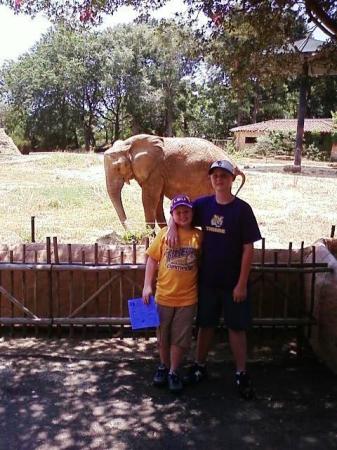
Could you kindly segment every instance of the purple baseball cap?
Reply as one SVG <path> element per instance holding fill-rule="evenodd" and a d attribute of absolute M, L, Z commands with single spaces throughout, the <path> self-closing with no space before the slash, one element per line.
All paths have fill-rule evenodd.
<path fill-rule="evenodd" d="M 188 196 L 184 195 L 177 195 L 172 199 L 170 207 L 170 213 L 172 214 L 173 211 L 176 207 L 181 206 L 186 206 L 190 208 L 194 207 L 193 206 Z"/>

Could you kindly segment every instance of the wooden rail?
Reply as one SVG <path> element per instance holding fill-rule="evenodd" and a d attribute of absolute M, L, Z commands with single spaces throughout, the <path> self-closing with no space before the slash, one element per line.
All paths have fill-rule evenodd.
<path fill-rule="evenodd" d="M 55 330 L 68 329 L 70 337 L 80 326 L 85 334 L 88 327 L 94 327 L 97 333 L 99 328 L 108 327 L 114 334 L 118 329 L 119 337 L 131 325 L 127 312 L 127 299 L 141 296 L 145 268 L 144 249 L 139 263 L 138 247 L 134 244 L 126 248 L 122 248 L 118 256 L 109 249 L 103 251 L 96 243 L 93 247 L 89 259 L 86 249 L 81 249 L 79 255 L 71 244 L 61 247 L 55 238 L 47 238 L 43 258 L 39 257 L 35 246 L 33 259 L 29 258 L 26 246 L 22 246 L 22 258 L 14 257 L 13 252 L 9 252 L 9 257 L 0 264 L 0 324 L 3 328 L 10 329 L 11 334 L 22 328 L 24 333 L 33 328 L 37 336 L 42 329 L 48 329 L 50 334 Z M 254 311 L 253 327 L 296 328 L 299 332 L 306 328 L 310 334 L 310 328 L 315 322 L 313 315 L 315 303 L 315 284 L 317 275 L 331 271 L 327 264 L 316 262 L 315 247 L 304 248 L 303 241 L 300 250 L 294 251 L 291 242 L 287 251 L 266 250 L 264 238 L 258 260 L 253 263 L 250 278 Z"/>
<path fill-rule="evenodd" d="M 129 325 L 129 317 L 121 315 L 125 299 L 124 290 L 120 288 L 121 277 L 123 276 L 123 282 L 129 284 L 133 295 L 140 295 L 142 288 L 142 283 L 133 276 L 137 271 L 144 275 L 145 264 L 119 264 L 107 266 L 103 265 L 55 264 L 0 263 L 0 273 L 9 273 L 11 281 L 11 293 L 0 285 L 0 292 L 2 300 L 7 299 L 16 309 L 16 314 L 11 317 L 0 316 L 0 324 L 28 324 L 32 325 L 61 324 L 96 324 Z M 269 282 L 275 285 L 275 274 L 293 275 L 297 276 L 320 273 L 326 273 L 331 271 L 326 264 L 316 263 L 291 266 L 285 266 L 265 263 L 261 265 L 254 264 L 251 271 L 252 284 L 259 283 L 263 274 L 263 285 Z M 118 315 L 103 316 L 77 316 L 89 305 L 108 289 L 112 283 L 118 286 L 114 293 L 115 305 L 119 307 Z M 259 306 L 260 315 L 253 320 L 255 325 L 271 324 L 278 325 L 282 323 L 287 326 L 294 324 L 296 320 L 300 323 L 304 323 L 304 319 L 300 317 L 289 317 L 285 309 L 283 317 L 262 317 L 261 305 Z M 42 297 L 50 299 L 47 317 L 41 317 L 37 315 L 36 307 L 37 303 L 37 293 L 36 282 L 40 275 L 45 275 L 46 285 Z M 86 274 L 96 276 L 100 274 L 105 274 L 105 281 L 98 280 L 92 293 L 85 298 L 81 298 L 80 304 L 74 308 L 74 291 L 81 292 L 86 291 Z M 21 277 L 23 286 L 22 291 L 26 292 L 33 287 L 33 302 L 29 299 L 19 299 L 15 297 L 13 286 L 14 275 Z M 60 307 L 62 283 L 68 285 L 68 298 L 63 297 L 63 301 L 68 300 L 68 316 L 60 316 L 61 307 Z M 283 295 L 286 302 L 289 296 L 289 291 L 286 287 L 290 277 L 286 277 L 287 282 L 277 287 Z M 84 275 L 75 284 L 74 276 L 75 272 Z M 27 277 L 23 277 L 28 271 L 34 276 L 30 282 Z M 59 274 L 69 277 L 60 281 Z M 273 278 L 266 279 L 266 275 L 272 275 Z M 24 313 L 26 317 L 19 316 L 19 312 Z M 254 279 L 254 274 L 261 276 Z M 31 305 L 31 309 L 23 304 Z"/>

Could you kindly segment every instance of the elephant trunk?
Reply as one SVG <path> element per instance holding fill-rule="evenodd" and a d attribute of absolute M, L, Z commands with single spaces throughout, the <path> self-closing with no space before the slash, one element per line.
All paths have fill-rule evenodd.
<path fill-rule="evenodd" d="M 125 212 L 122 202 L 121 195 L 121 190 L 118 191 L 110 193 L 110 198 L 117 213 L 121 223 L 126 230 L 128 230 L 127 218 Z"/>
<path fill-rule="evenodd" d="M 106 170 L 106 183 L 109 196 L 112 203 L 118 215 L 120 221 L 124 228 L 128 230 L 127 218 L 125 212 L 124 207 L 122 202 L 121 193 L 124 183 L 124 179 L 119 176 L 115 176 L 112 180 L 112 178 Z"/>

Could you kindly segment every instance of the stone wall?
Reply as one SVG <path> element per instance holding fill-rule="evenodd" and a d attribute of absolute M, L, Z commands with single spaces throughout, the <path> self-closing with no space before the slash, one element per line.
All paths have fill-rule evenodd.
<path fill-rule="evenodd" d="M 259 132 L 255 131 L 247 131 L 243 132 L 234 132 L 234 143 L 237 150 L 242 150 L 246 147 L 252 146 L 256 144 L 254 143 L 248 143 L 246 142 L 246 138 L 257 138 L 263 134 Z"/>
<path fill-rule="evenodd" d="M 316 274 L 315 287 L 315 302 L 314 315 L 319 325 L 312 327 L 311 344 L 316 354 L 325 361 L 326 364 L 337 373 L 337 239 L 323 239 L 315 242 L 316 254 L 316 261 L 327 263 L 329 267 L 333 269 L 333 273 Z M 307 293 L 310 289 L 310 285 L 307 284 Z"/>
<path fill-rule="evenodd" d="M 331 158 L 330 156 L 331 161 L 332 161 L 336 162 L 337 160 L 337 144 L 336 142 L 332 144 L 331 153 Z"/>

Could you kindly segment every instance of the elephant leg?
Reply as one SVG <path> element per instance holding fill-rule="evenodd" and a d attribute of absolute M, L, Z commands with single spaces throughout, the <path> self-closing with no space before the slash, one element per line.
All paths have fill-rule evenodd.
<path fill-rule="evenodd" d="M 162 186 L 158 182 L 158 180 L 154 180 L 142 186 L 142 199 L 144 210 L 146 225 L 153 229 L 155 227 L 156 215 L 157 210 L 161 197 Z"/>
<path fill-rule="evenodd" d="M 163 194 L 161 194 L 158 205 L 157 206 L 156 215 L 156 219 L 157 223 L 161 229 L 167 225 L 166 220 L 164 213 L 163 206 L 163 198 L 164 198 Z"/>

